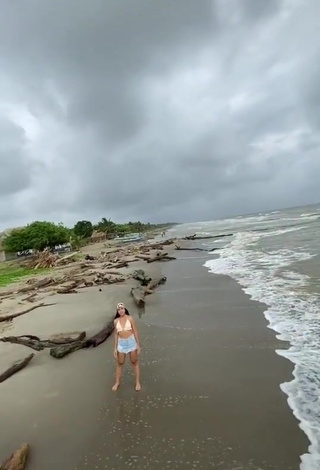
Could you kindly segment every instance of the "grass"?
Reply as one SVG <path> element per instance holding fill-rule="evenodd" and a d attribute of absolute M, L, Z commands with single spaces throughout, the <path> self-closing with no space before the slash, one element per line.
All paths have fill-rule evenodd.
<path fill-rule="evenodd" d="M 35 270 L 30 268 L 22 267 L 15 263 L 11 263 L 5 262 L 0 264 L 0 287 L 3 287 L 15 282 L 19 281 L 21 278 L 29 276 L 34 276 L 38 275 L 48 271 L 48 269 L 39 269 Z"/>

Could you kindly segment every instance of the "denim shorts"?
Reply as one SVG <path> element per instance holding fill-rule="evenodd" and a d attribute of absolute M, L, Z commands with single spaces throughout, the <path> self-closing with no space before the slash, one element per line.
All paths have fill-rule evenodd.
<path fill-rule="evenodd" d="M 127 354 L 137 349 L 137 344 L 134 335 L 131 335 L 131 336 L 125 339 L 121 338 L 118 338 L 118 343 L 117 350 L 119 353 L 123 353 Z"/>

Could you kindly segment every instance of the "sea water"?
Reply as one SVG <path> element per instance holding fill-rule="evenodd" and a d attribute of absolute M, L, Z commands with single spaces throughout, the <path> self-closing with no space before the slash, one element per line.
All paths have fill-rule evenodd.
<path fill-rule="evenodd" d="M 277 332 L 277 337 L 290 342 L 290 349 L 275 351 L 284 356 L 294 363 L 294 377 L 291 382 L 280 384 L 281 388 L 288 397 L 288 403 L 310 441 L 309 452 L 302 456 L 301 470 L 319 470 L 320 466 L 320 205 L 276 211 L 226 219 L 179 225 L 169 231 L 168 236 L 178 236 L 196 233 L 200 235 L 217 235 L 227 233 L 233 233 L 231 237 L 203 240 L 201 246 L 208 249 L 219 248 L 205 264 L 209 272 L 228 275 L 235 279 L 252 299 L 266 304 L 265 315 L 272 329 Z"/>

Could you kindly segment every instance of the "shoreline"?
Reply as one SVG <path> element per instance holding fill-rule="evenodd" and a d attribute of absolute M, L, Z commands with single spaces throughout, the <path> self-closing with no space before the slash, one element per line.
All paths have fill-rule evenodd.
<path fill-rule="evenodd" d="M 141 360 L 143 390 L 139 393 L 133 391 L 133 379 L 129 364 L 125 367 L 123 384 L 117 393 L 111 392 L 115 366 L 112 356 L 112 339 L 92 350 L 80 350 L 61 360 L 54 360 L 44 351 L 37 354 L 37 361 L 1 385 L 0 394 L 2 402 L 1 419 L 7 432 L 0 446 L 0 462 L 24 441 L 28 441 L 32 447 L 27 469 L 38 470 L 42 468 L 68 470 L 101 467 L 117 468 L 116 454 L 122 452 L 131 468 L 150 468 L 149 446 L 158 456 L 153 468 L 161 468 L 178 453 L 181 464 L 171 468 L 208 468 L 211 460 L 225 462 L 225 470 L 230 469 L 233 459 L 246 470 L 258 468 L 284 470 L 299 469 L 299 456 L 307 451 L 308 443 L 279 386 L 286 378 L 293 379 L 292 363 L 276 354 L 274 349 L 286 349 L 284 341 L 275 340 L 275 332 L 267 327 L 261 304 L 251 300 L 230 277 L 210 274 L 200 262 L 209 256 L 200 257 L 190 253 L 179 254 L 177 261 L 143 266 L 147 272 L 168 277 L 168 281 L 147 298 L 146 312 L 139 316 L 127 285 L 117 284 L 102 287 L 103 293 L 93 289 L 62 297 L 62 303 L 45 310 L 41 309 L 14 320 L 10 333 L 49 333 L 67 327 L 82 328 L 94 332 L 106 319 L 106 310 L 112 317 L 114 306 L 120 298 L 137 318 L 143 349 Z M 16 354 L 24 347 L 6 344 L 7 354 Z M 260 432 L 268 435 L 253 444 Z M 202 369 L 203 365 L 212 372 L 210 378 Z M 245 368 L 250 362 L 252 369 L 251 376 Z M 268 376 L 261 374 L 262 364 Z M 267 424 L 261 428 L 261 420 L 265 419 Z M 250 381 L 251 390 L 246 384 L 246 380 Z M 196 458 L 196 448 L 201 454 Z M 194 425 L 200 419 L 202 425 Z"/>

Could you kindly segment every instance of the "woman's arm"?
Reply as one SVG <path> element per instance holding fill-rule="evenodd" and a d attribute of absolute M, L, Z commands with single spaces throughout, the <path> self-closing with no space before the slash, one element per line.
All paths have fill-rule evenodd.
<path fill-rule="evenodd" d="M 139 335 L 137 329 L 136 324 L 133 318 L 134 317 L 130 317 L 130 319 L 134 336 L 136 340 L 138 348 L 137 349 L 139 355 L 141 351 L 141 349 Z"/>
<path fill-rule="evenodd" d="M 114 357 L 117 357 L 118 338 L 118 334 L 116 328 L 116 324 L 117 320 L 114 320 L 114 341 L 115 339 L 114 344 Z"/>

